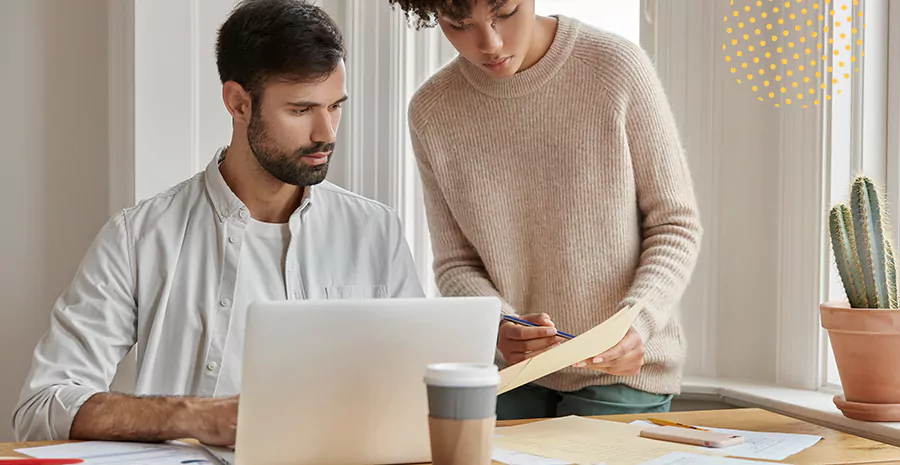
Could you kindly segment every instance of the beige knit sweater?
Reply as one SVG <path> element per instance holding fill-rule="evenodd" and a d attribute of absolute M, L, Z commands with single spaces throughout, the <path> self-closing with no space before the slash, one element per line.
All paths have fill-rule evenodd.
<path fill-rule="evenodd" d="M 505 312 L 520 314 L 547 312 L 560 330 L 580 335 L 604 321 L 620 309 L 646 296 L 650 303 L 634 323 L 646 346 L 645 365 L 637 377 L 613 377 L 593 370 L 569 368 L 543 378 L 537 384 L 568 392 L 587 386 L 623 383 L 640 390 L 656 393 L 679 393 L 686 344 L 677 317 L 679 300 L 691 276 L 699 248 L 701 229 L 690 173 L 667 98 L 652 65 L 641 48 L 622 38 L 590 27 L 570 18 L 560 17 L 556 36 L 547 54 L 532 67 L 507 79 L 492 79 L 461 57 L 444 67 L 418 90 L 410 105 L 410 132 L 421 175 L 435 256 L 434 266 L 438 286 L 443 296 L 486 295 L 503 297 Z"/>

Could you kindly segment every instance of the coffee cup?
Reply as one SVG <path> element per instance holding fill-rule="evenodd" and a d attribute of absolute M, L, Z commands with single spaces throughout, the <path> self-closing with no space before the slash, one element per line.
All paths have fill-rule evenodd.
<path fill-rule="evenodd" d="M 494 364 L 484 364 L 445 363 L 428 365 L 425 377 L 429 410 L 429 419 L 432 459 L 433 465 L 491 465 L 494 431 L 496 420 L 496 406 L 497 390 L 500 380 L 498 369 Z"/>

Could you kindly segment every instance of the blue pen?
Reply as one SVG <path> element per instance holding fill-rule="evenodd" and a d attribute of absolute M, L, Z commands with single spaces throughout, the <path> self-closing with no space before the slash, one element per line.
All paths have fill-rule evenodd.
<path fill-rule="evenodd" d="M 539 327 L 543 326 L 508 315 L 502 315 L 503 319 L 512 322 L 523 325 L 534 327 Z M 566 339 L 574 339 L 575 336 L 561 331 L 557 330 L 557 336 Z"/>

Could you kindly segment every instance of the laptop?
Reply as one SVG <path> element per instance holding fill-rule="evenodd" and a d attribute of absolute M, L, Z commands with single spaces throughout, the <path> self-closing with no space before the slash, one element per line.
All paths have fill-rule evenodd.
<path fill-rule="evenodd" d="M 500 317 L 500 300 L 492 297 L 457 297 L 451 298 L 294 301 L 251 303 L 247 317 L 242 382 L 235 451 L 219 448 L 208 448 L 220 461 L 229 465 L 376 464 L 400 464 L 430 462 L 427 396 L 423 378 L 427 364 L 444 362 L 493 363 Z"/>

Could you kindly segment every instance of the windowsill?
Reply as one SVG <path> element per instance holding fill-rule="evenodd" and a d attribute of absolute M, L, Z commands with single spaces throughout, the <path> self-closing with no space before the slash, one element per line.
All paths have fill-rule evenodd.
<path fill-rule="evenodd" d="M 832 400 L 835 394 L 824 391 L 808 391 L 738 380 L 713 378 L 685 377 L 680 398 L 686 400 L 714 400 L 740 407 L 757 407 L 826 427 L 900 447 L 900 423 L 875 423 L 859 421 L 844 417 Z"/>

